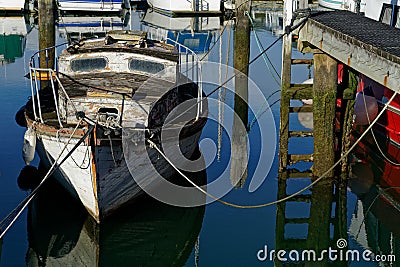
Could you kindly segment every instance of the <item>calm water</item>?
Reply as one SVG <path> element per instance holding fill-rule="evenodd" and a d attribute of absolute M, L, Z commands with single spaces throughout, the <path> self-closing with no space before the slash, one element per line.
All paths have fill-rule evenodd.
<path fill-rule="evenodd" d="M 361 252 L 366 249 L 399 255 L 398 225 L 394 227 L 392 222 L 379 221 L 376 205 L 368 214 L 367 227 L 361 227 L 364 214 L 376 194 L 375 186 L 369 194 L 360 182 L 362 202 L 346 188 L 340 193 L 347 198 L 340 205 L 326 202 L 326 187 L 317 187 L 309 204 L 287 204 L 286 216 L 301 217 L 312 216 L 309 228 L 302 224 L 292 227 L 281 227 L 276 225 L 276 205 L 258 209 L 237 209 L 215 202 L 204 207 L 186 209 L 167 206 L 146 198 L 139 203 L 124 209 L 100 227 L 95 225 L 82 208 L 55 184 L 49 184 L 33 204 L 23 214 L 5 236 L 0 249 L 0 266 L 37 266 L 41 264 L 66 266 L 95 265 L 97 261 L 104 266 L 273 266 L 273 261 L 259 261 L 256 253 L 267 245 L 269 250 L 274 249 L 279 236 L 290 238 L 301 238 L 313 233 L 328 220 L 329 215 L 323 212 L 326 207 L 338 207 L 337 214 L 343 214 L 342 219 L 331 223 L 325 236 L 314 241 L 327 246 L 329 235 L 335 244 L 338 237 L 348 237 L 348 247 Z M 6 57 L 7 63 L 0 66 L 0 100 L 0 138 L 1 142 L 0 165 L 0 218 L 5 217 L 28 193 L 18 188 L 17 178 L 24 164 L 21 154 L 25 129 L 16 125 L 14 117 L 16 112 L 26 101 L 30 94 L 29 80 L 24 77 L 30 56 L 38 47 L 38 36 L 37 25 L 25 25 L 28 31 L 18 44 L 24 48 L 22 53 Z M 265 151 L 274 151 L 277 141 L 279 122 L 279 102 L 274 105 L 280 94 L 272 94 L 280 87 L 271 76 L 273 68 L 267 68 L 264 60 L 260 58 L 250 66 L 249 76 L 272 105 L 270 109 L 250 91 L 249 98 L 254 111 L 249 113 L 249 122 L 268 120 L 267 129 L 255 122 L 249 133 L 249 155 L 248 170 L 249 178 L 256 170 L 261 152 L 259 143 L 263 143 Z M 249 193 L 248 188 L 251 179 L 247 179 L 243 187 L 231 191 L 223 200 L 243 205 L 261 204 L 276 200 L 278 192 L 277 153 L 272 158 L 272 166 L 265 180 L 256 191 Z M 213 23 L 210 17 L 209 27 L 213 35 L 208 61 L 233 64 L 233 27 L 228 23 L 218 43 L 213 44 L 224 27 Z M 218 177 L 227 167 L 231 151 L 229 140 L 223 134 L 220 160 L 214 159 L 206 171 L 198 174 L 210 182 Z M 155 38 L 164 34 L 163 29 L 156 26 L 158 20 L 147 13 L 142 23 L 144 12 L 133 13 L 125 28 L 147 30 Z M 277 29 L 266 23 L 265 11 L 252 15 L 256 24 L 255 29 L 264 48 L 276 39 L 272 32 Z M 216 151 L 218 142 L 218 132 L 214 117 L 209 121 L 203 131 L 202 139 L 214 141 Z M 281 41 L 267 53 L 276 68 L 280 73 Z M 299 83 L 309 78 L 308 68 L 296 66 L 293 70 L 294 81 Z M 312 151 L 312 142 L 290 143 L 291 149 Z M 287 193 L 294 192 L 307 184 L 307 179 L 301 179 L 296 183 L 288 184 Z M 251 34 L 251 59 L 260 53 L 253 30 Z M 347 264 L 353 266 L 379 266 L 375 262 L 353 261 Z M 65 41 L 65 33 L 73 30 L 60 27 L 57 36 L 58 42 Z M 170 27 L 189 27 L 190 23 L 177 20 L 169 22 Z M 227 106 L 232 106 L 233 96 L 227 92 L 226 100 Z M 211 114 L 217 114 L 217 107 L 210 106 Z M 11 46 L 4 50 L 9 56 L 12 50 Z M 37 155 L 32 165 L 39 166 Z M 228 109 L 225 114 L 229 123 L 230 114 Z M 390 216 L 399 218 L 393 210 Z M 215 87 L 207 86 L 205 90 L 210 91 Z M 202 150 L 207 157 L 211 152 Z M 297 58 L 305 56 L 295 52 Z M 218 98 L 217 91 L 211 97 Z M 211 77 L 214 73 L 205 73 Z"/>

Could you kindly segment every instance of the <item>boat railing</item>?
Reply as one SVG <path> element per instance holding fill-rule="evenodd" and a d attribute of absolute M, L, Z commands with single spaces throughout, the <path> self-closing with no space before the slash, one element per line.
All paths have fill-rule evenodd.
<path fill-rule="evenodd" d="M 196 120 L 199 118 L 203 111 L 203 106 L 202 99 L 203 95 L 202 84 L 202 68 L 201 61 L 198 55 L 192 50 L 186 46 L 180 43 L 173 39 L 167 38 L 167 42 L 171 42 L 177 49 L 179 54 L 179 61 L 178 72 L 183 75 L 191 82 L 196 83 L 198 91 L 197 98 L 197 111 Z"/>
<path fill-rule="evenodd" d="M 60 88 L 62 92 L 68 100 L 69 98 L 65 90 L 58 77 L 58 70 L 53 67 L 58 65 L 57 63 L 57 51 L 60 47 L 68 45 L 64 43 L 59 45 L 40 50 L 33 54 L 29 63 L 29 74 L 31 89 L 31 97 L 34 119 L 44 124 L 41 100 L 41 93 L 45 88 L 50 89 L 53 97 L 58 124 L 62 128 L 63 126 L 58 104 L 58 99 L 57 99 L 59 91 L 57 88 Z"/>

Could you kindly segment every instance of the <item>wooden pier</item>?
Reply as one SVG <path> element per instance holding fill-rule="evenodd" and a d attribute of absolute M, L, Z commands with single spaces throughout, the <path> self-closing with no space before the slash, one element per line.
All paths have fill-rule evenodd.
<path fill-rule="evenodd" d="M 278 198 L 288 197 L 287 187 L 292 181 L 302 179 L 309 184 L 324 175 L 324 180 L 312 185 L 312 190 L 292 198 L 288 202 L 279 203 L 277 207 L 276 236 L 276 249 L 314 249 L 319 252 L 327 244 L 332 244 L 340 238 L 347 238 L 345 222 L 347 220 L 345 211 L 338 209 L 334 211 L 331 204 L 322 204 L 335 202 L 337 206 L 344 207 L 346 202 L 346 185 L 348 164 L 345 155 L 350 146 L 350 132 L 352 128 L 352 118 L 357 86 L 356 76 L 362 74 L 396 92 L 400 92 L 400 37 L 400 30 L 348 11 L 314 12 L 296 32 L 285 35 L 283 44 L 282 81 L 280 124 L 280 140 Z M 297 64 L 313 64 L 314 75 L 313 84 L 294 84 L 291 80 L 292 65 Z M 313 129 L 309 131 L 293 129 L 293 124 L 289 123 L 290 113 L 313 112 Z M 293 138 L 313 138 L 314 150 L 311 154 L 292 153 L 289 149 L 289 141 Z M 285 212 L 287 204 L 295 202 L 299 205 L 309 206 L 310 200 L 313 204 L 310 208 L 310 216 L 306 218 L 290 218 Z M 309 229 L 305 239 L 290 239 L 285 234 L 285 228 L 305 223 Z M 299 51 L 313 54 L 313 60 L 292 59 L 292 40 L 296 40 Z M 285 2 L 287 12 L 284 16 L 284 25 L 290 25 L 292 8 L 289 1 Z M 313 99 L 312 104 L 305 104 L 301 107 L 292 106 L 292 99 Z M 313 162 L 312 168 L 306 170 L 297 170 L 298 162 Z M 338 85 L 338 64 L 343 64 L 342 82 Z M 327 172 L 340 157 L 341 167 L 334 171 Z M 305 263 L 305 266 L 329 266 L 328 262 L 318 263 Z M 333 237 L 329 235 L 330 224 L 335 229 Z M 337 99 L 341 99 L 341 104 L 337 105 Z M 282 262 L 275 262 L 277 266 L 281 266 Z"/>

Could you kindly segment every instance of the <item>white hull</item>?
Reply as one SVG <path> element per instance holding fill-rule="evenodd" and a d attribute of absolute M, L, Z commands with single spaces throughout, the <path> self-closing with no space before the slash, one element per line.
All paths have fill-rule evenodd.
<path fill-rule="evenodd" d="M 80 201 L 91 215 L 99 222 L 103 218 L 109 215 L 123 205 L 133 200 L 142 194 L 143 190 L 136 184 L 129 171 L 125 161 L 122 156 L 123 150 L 117 146 L 113 146 L 113 156 L 109 146 L 96 147 L 94 150 L 89 146 L 82 143 L 60 167 L 55 176 L 58 181 L 69 193 Z M 47 166 L 50 166 L 58 156 L 67 141 L 67 138 L 58 138 L 54 136 L 38 134 L 37 149 L 39 156 Z M 154 169 L 148 167 L 148 161 L 143 158 L 148 157 L 152 159 L 159 158 L 158 153 L 154 150 L 150 151 L 148 156 L 145 149 L 144 154 L 139 156 L 135 162 L 136 168 L 141 169 L 140 176 L 134 178 L 147 181 L 150 188 L 157 186 L 157 180 L 151 178 L 155 176 Z M 186 137 L 182 140 L 183 145 L 182 147 L 184 156 L 190 157 L 196 150 L 201 131 Z M 170 177 L 175 173 L 174 169 L 161 158 L 156 164 L 156 168 L 162 173 L 164 177 Z M 73 147 L 79 139 L 72 139 L 66 150 L 60 158 L 63 159 Z M 114 159 L 122 159 L 120 164 L 116 166 Z"/>
<path fill-rule="evenodd" d="M 174 0 L 176 1 L 168 0 L 148 0 L 149 6 L 155 9 L 165 12 L 169 12 L 190 11 L 220 11 L 221 7 L 221 2 L 218 0 L 198 0 L 197 8 L 193 7 L 195 6 L 192 2 L 193 0 L 189 1 L 185 0 Z"/>
<path fill-rule="evenodd" d="M 346 10 L 354 12 L 356 12 L 356 8 L 355 1 L 353 0 L 318 0 L 318 4 L 323 7 L 331 9 L 342 10 Z M 361 0 L 360 7 L 360 12 L 364 12 L 366 6 L 365 1 L 366 0 Z"/>
<path fill-rule="evenodd" d="M 25 4 L 25 0 L 0 0 L 0 10 L 18 11 L 20 11 L 24 10 Z"/>
<path fill-rule="evenodd" d="M 11 16 L 7 17 L 0 17 L 0 34 L 3 35 L 19 35 L 26 36 L 28 32 L 27 27 L 27 25 L 23 16 Z"/>
<path fill-rule="evenodd" d="M 122 2 L 118 1 L 110 1 L 104 2 L 100 0 L 98 1 L 71 1 L 59 0 L 58 3 L 58 8 L 63 11 L 86 11 L 103 12 L 101 11 L 116 12 L 122 10 Z"/>

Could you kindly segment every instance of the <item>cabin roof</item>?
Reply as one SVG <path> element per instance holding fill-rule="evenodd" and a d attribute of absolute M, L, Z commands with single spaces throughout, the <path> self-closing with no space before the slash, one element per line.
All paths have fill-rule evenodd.
<path fill-rule="evenodd" d="M 140 31 L 132 31 L 118 30 L 108 32 L 106 38 L 94 39 L 82 39 L 78 42 L 71 45 L 67 48 L 67 54 L 75 54 L 99 52 L 122 52 L 142 54 L 144 55 L 156 57 L 172 61 L 177 62 L 179 57 L 177 51 L 173 45 L 145 38 L 148 33 Z"/>

